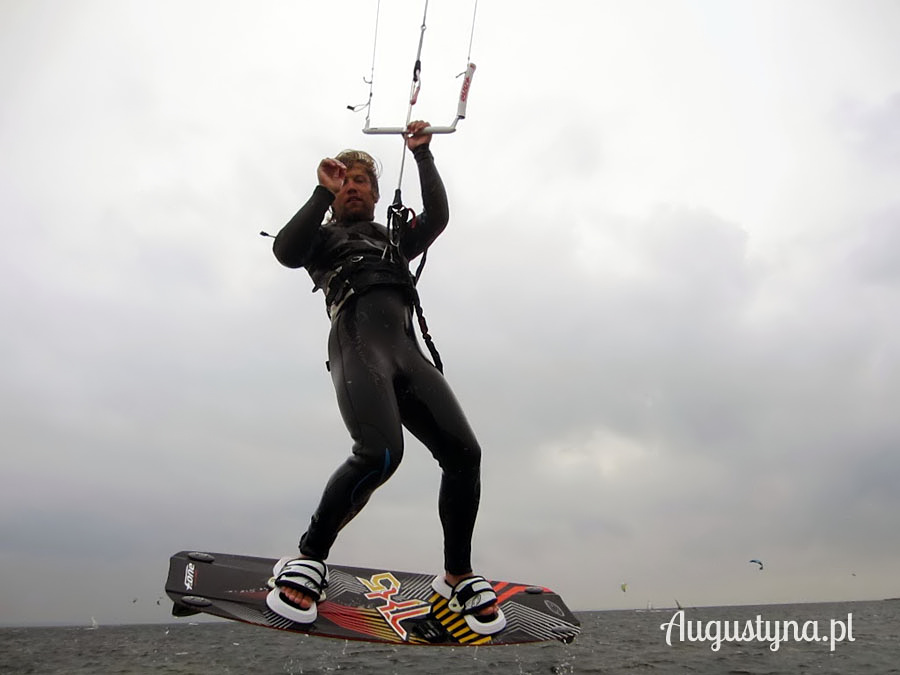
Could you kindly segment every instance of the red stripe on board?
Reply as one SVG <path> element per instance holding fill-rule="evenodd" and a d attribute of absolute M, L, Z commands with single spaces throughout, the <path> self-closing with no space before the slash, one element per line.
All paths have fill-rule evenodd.
<path fill-rule="evenodd" d="M 342 628 L 354 631 L 360 634 L 383 639 L 389 638 L 394 634 L 384 625 L 380 616 L 373 616 L 368 611 L 339 605 L 323 604 L 320 608 L 320 614 Z"/>
<path fill-rule="evenodd" d="M 516 585 L 501 593 L 498 593 L 498 604 L 503 602 L 512 596 L 529 588 L 529 586 L 520 585 Z"/>

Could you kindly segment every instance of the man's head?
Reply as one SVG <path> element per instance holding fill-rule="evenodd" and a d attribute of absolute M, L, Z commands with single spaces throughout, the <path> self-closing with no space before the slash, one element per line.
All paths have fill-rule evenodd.
<path fill-rule="evenodd" d="M 378 175 L 379 170 L 375 159 L 366 152 L 355 150 L 345 150 L 338 154 L 335 158 L 346 166 L 347 171 L 342 189 L 336 194 L 332 207 L 334 219 L 348 221 L 374 220 L 374 207 L 379 198 Z"/>

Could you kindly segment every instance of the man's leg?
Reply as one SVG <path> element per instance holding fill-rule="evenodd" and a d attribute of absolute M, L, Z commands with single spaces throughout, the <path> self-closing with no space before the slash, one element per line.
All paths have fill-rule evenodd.
<path fill-rule="evenodd" d="M 325 561 L 340 530 L 360 512 L 376 489 L 391 477 L 399 465 L 403 452 L 403 440 L 399 409 L 392 384 L 390 362 L 378 350 L 378 345 L 356 339 L 344 324 L 335 328 L 329 340 L 329 354 L 332 378 L 340 411 L 353 441 L 352 453 L 329 479 L 309 526 L 300 541 L 300 556 Z M 283 589 L 284 594 L 305 609 L 312 603 L 308 597 L 291 589 Z"/>
<path fill-rule="evenodd" d="M 444 377 L 422 357 L 423 367 L 409 368 L 404 373 L 398 397 L 403 424 L 426 446 L 442 467 L 442 475 L 439 496 L 439 512 L 444 534 L 444 564 L 448 574 L 458 577 L 471 575 L 471 542 L 480 501 L 480 471 L 481 449 L 461 407 Z"/>

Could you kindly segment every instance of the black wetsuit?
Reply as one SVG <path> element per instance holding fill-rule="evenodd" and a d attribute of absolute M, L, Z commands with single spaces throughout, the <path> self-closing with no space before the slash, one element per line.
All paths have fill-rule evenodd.
<path fill-rule="evenodd" d="M 418 166 L 424 209 L 411 226 L 405 229 L 397 247 L 391 250 L 386 227 L 372 222 L 322 222 L 335 196 L 327 189 L 318 185 L 309 200 L 278 234 L 273 248 L 278 261 L 289 267 L 306 267 L 317 288 L 324 289 L 332 325 L 328 343 L 330 369 L 340 411 L 353 440 L 352 453 L 331 477 L 299 548 L 303 555 L 324 561 L 340 529 L 362 509 L 374 491 L 394 473 L 403 455 L 403 426 L 425 445 L 442 467 L 442 477 L 439 496 L 439 512 L 444 534 L 444 565 L 449 574 L 464 574 L 471 571 L 471 540 L 480 497 L 480 448 L 460 406 L 442 374 L 423 355 L 415 335 L 412 314 L 414 291 L 407 262 L 423 252 L 445 227 L 449 217 L 446 194 L 428 146 L 418 146 L 413 153 Z"/>

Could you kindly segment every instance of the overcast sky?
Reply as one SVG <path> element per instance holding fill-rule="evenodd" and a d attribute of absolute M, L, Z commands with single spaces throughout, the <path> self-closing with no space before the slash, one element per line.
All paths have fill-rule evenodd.
<path fill-rule="evenodd" d="M 431 145 L 451 198 L 451 224 L 432 249 L 420 288 L 426 315 L 453 386 L 483 446 L 483 499 L 475 540 L 476 570 L 490 577 L 550 585 L 577 610 L 656 606 L 873 599 L 900 595 L 900 370 L 900 6 L 892 0 L 505 2 L 481 0 L 471 56 L 477 66 L 466 121 Z M 399 175 L 402 141 L 362 135 L 365 113 L 346 110 L 368 97 L 375 17 L 373 0 L 232 2 L 3 0 L 0 11 L 0 208 L 4 244 L 0 249 L 0 416 L 0 623 L 164 621 L 171 606 L 162 594 L 169 556 L 182 548 L 277 556 L 293 551 L 328 477 L 351 449 L 324 366 L 328 319 L 305 271 L 281 268 L 259 230 L 275 233 L 310 195 L 318 160 L 351 146 L 368 150 L 382 161 L 382 215 Z M 426 571 L 441 569 L 436 463 L 409 437 L 403 466 L 338 540 L 332 562 Z M 449 124 L 469 46 L 472 4 L 432 0 L 423 50 L 423 85 L 414 116 Z M 386 0 L 382 5 L 371 116 L 375 125 L 402 125 L 423 3 Z M 403 196 L 414 209 L 421 206 L 414 172 L 407 171 Z"/>

